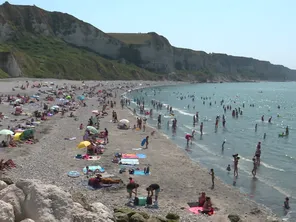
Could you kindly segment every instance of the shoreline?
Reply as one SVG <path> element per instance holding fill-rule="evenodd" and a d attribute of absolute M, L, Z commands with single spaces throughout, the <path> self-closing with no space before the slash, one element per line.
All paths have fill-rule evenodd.
<path fill-rule="evenodd" d="M 217 177 L 214 191 L 209 188 L 211 182 L 207 170 L 202 167 L 196 162 L 192 161 L 189 156 L 170 140 L 163 135 L 161 131 L 156 130 L 155 134 L 151 140 L 148 150 L 139 151 L 146 154 L 147 158 L 142 160 L 144 164 L 151 164 L 151 176 L 134 176 L 135 180 L 139 181 L 141 194 L 145 194 L 144 188 L 151 183 L 159 183 L 163 191 L 160 195 L 160 209 L 150 213 L 163 215 L 166 212 L 173 211 L 181 215 L 182 221 L 207 221 L 206 217 L 193 215 L 189 211 L 182 209 L 187 206 L 186 202 L 190 202 L 198 198 L 198 193 L 204 191 L 212 197 L 214 205 L 219 209 L 215 215 L 209 218 L 212 221 L 222 221 L 222 219 L 226 219 L 228 214 L 239 214 L 244 221 L 266 221 L 268 216 L 275 216 L 270 212 L 266 208 L 244 196 L 236 189 L 226 184 Z M 15 156 L 15 163 L 23 167 L 14 169 L 6 173 L 16 180 L 21 175 L 30 179 L 41 179 L 43 182 L 52 183 L 62 187 L 69 191 L 77 190 L 83 193 L 92 201 L 96 198 L 109 207 L 124 206 L 126 198 L 126 191 L 125 189 L 114 192 L 95 191 L 85 190 L 80 183 L 82 179 L 70 179 L 65 174 L 70 170 L 80 170 L 90 162 L 88 161 L 72 159 L 78 152 L 76 146 L 82 136 L 80 131 L 77 128 L 80 122 L 85 124 L 96 104 L 95 99 L 90 99 L 88 107 L 84 108 L 80 108 L 77 112 L 79 116 L 79 121 L 75 122 L 66 117 L 52 124 L 55 128 L 50 130 L 50 132 L 42 137 L 39 143 L 35 144 L 40 150 L 28 154 L 28 156 L 19 157 Z M 111 162 L 114 152 L 131 153 L 133 148 L 137 147 L 144 136 L 149 135 L 154 129 L 149 126 L 146 128 L 146 132 L 135 132 L 131 130 L 126 131 L 118 130 L 115 124 L 110 123 L 110 114 L 101 120 L 101 129 L 108 128 L 110 137 L 110 142 L 99 163 L 110 173 L 118 175 L 118 166 Z M 117 107 L 114 109 L 118 114 L 119 119 L 129 119 L 132 126 L 135 118 L 128 108 L 121 110 L 119 103 L 120 96 L 116 97 Z M 73 136 L 77 136 L 77 141 L 65 141 L 63 138 Z M 127 182 L 129 174 L 123 174 L 118 176 L 125 182 Z M 65 132 L 64 128 L 67 124 L 68 132 Z M 147 81 L 132 81 L 138 83 L 142 83 Z M 253 208 L 261 210 L 255 212 Z M 146 87 L 157 87 L 157 83 L 156 85 Z M 196 179 L 191 176 L 196 174 Z"/>

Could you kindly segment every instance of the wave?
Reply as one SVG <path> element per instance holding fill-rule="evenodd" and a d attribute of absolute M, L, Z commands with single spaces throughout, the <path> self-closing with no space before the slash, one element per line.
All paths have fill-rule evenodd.
<path fill-rule="evenodd" d="M 278 168 L 268 164 L 261 161 L 260 164 L 261 165 L 265 167 L 266 168 L 272 169 L 275 170 L 282 172 L 285 172 L 285 170 L 280 168 Z M 242 156 L 240 156 L 241 159 L 247 162 L 253 162 L 253 160 L 246 158 L 245 158 Z"/>
<path fill-rule="evenodd" d="M 194 114 L 188 113 L 180 109 L 176 108 L 173 109 L 173 110 L 178 112 L 183 115 L 190 116 L 192 117 Z"/>

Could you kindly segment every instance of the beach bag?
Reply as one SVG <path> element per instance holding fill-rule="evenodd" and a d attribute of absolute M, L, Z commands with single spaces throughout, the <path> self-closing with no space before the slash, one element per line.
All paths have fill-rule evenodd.
<path fill-rule="evenodd" d="M 152 205 L 152 197 L 148 196 L 146 199 L 146 204 L 148 205 Z"/>
<path fill-rule="evenodd" d="M 134 201 L 134 205 L 137 206 L 139 205 L 139 198 L 137 197 L 135 197 Z"/>

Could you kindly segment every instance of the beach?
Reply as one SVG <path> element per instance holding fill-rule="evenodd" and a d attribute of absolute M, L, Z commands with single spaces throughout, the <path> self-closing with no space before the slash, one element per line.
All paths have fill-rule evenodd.
<path fill-rule="evenodd" d="M 140 211 L 145 211 L 157 215 L 165 215 L 169 212 L 174 212 L 181 216 L 181 221 L 229 221 L 227 218 L 229 214 L 238 214 L 243 221 L 267 221 L 268 216 L 273 216 L 269 210 L 248 199 L 236 189 L 224 183 L 216 177 L 214 189 L 211 189 L 211 177 L 208 169 L 203 168 L 191 160 L 186 153 L 154 128 L 147 126 L 145 132 L 131 129 L 123 130 L 117 128 L 117 123 L 112 123 L 112 110 L 117 111 L 118 119 L 128 119 L 133 127 L 136 122 L 136 117 L 127 106 L 122 109 L 120 105 L 121 94 L 135 88 L 169 84 L 174 83 L 134 81 L 130 82 L 120 81 L 110 82 L 102 82 L 104 86 L 98 87 L 98 90 L 111 89 L 118 96 L 106 99 L 116 101 L 116 107 L 107 110 L 108 115 L 100 120 L 100 131 L 107 127 L 109 134 L 109 141 L 104 152 L 96 163 L 103 167 L 110 174 L 117 175 L 126 185 L 130 176 L 127 172 L 119 174 L 119 165 L 111 162 L 115 153 L 139 153 L 146 154 L 146 158 L 139 160 L 142 168 L 149 164 L 151 175 L 147 176 L 132 176 L 140 186 L 138 190 L 139 196 L 147 196 L 146 187 L 154 183 L 160 184 L 161 190 L 159 197 L 159 209 L 154 209 L 138 207 Z M 69 112 L 62 117 L 59 113 L 36 127 L 36 136 L 39 141 L 34 144 L 23 144 L 19 147 L 0 149 L 1 159 L 12 159 L 17 167 L 6 172 L 4 176 L 16 180 L 21 178 L 42 180 L 42 182 L 56 185 L 71 193 L 82 192 L 90 202 L 98 200 L 112 209 L 116 207 L 124 207 L 128 200 L 125 186 L 121 189 L 107 190 L 102 189 L 94 191 L 86 188 L 83 184 L 87 179 L 83 175 L 77 178 L 68 177 L 67 173 L 74 170 L 80 172 L 86 165 L 94 165 L 93 161 L 74 159 L 76 155 L 85 151 L 77 148 L 77 144 L 82 141 L 83 131 L 78 128 L 81 123 L 86 125 L 92 114 L 92 110 L 100 109 L 97 97 L 93 97 L 86 100 L 86 107 L 79 107 L 74 113 L 78 120 L 68 117 Z M 214 215 L 207 217 L 200 215 L 195 215 L 189 212 L 187 203 L 197 201 L 200 192 L 205 192 L 211 198 L 216 211 Z M 38 89 L 19 90 L 11 91 L 15 85 L 25 83 L 25 79 L 0 82 L 1 94 L 31 94 L 36 93 Z M 9 121 L 15 117 L 10 114 L 11 107 L 6 104 L 1 104 L 1 112 L 9 118 L 2 121 L 1 129 L 6 128 L 8 124 L 13 124 Z M 81 82 L 62 80 L 42 80 L 60 85 L 64 84 L 82 86 Z M 150 137 L 149 148 L 136 151 L 132 148 L 139 148 L 141 142 L 148 134 Z M 32 112 L 42 100 L 33 106 L 24 106 L 28 112 Z M 84 83 L 91 86 L 99 83 L 89 81 Z M 64 140 L 75 136 L 77 140 Z M 84 90 L 76 90 L 77 96 Z M 123 88 L 126 84 L 130 88 Z M 150 134 L 155 131 L 154 135 Z"/>

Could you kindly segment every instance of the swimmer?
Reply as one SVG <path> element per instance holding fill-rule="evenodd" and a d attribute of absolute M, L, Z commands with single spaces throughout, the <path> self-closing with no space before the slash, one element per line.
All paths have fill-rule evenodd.
<path fill-rule="evenodd" d="M 286 197 L 284 203 L 284 208 L 287 210 L 291 209 L 290 208 L 289 203 L 289 199 L 290 198 Z"/>
<path fill-rule="evenodd" d="M 228 175 L 230 173 L 231 169 L 231 167 L 229 163 L 226 169 L 228 171 Z"/>
<path fill-rule="evenodd" d="M 224 140 L 222 144 L 222 151 L 224 151 L 224 146 L 226 142 L 226 140 Z"/>

